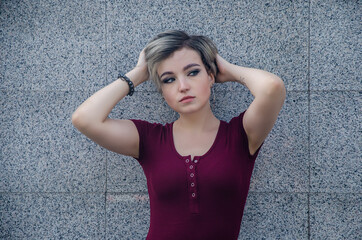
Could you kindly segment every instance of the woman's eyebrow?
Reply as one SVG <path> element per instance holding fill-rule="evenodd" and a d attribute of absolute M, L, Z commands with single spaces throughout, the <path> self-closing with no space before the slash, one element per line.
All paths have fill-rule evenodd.
<path fill-rule="evenodd" d="M 195 66 L 199 66 L 201 65 L 194 63 L 192 63 L 187 65 L 182 69 L 185 71 L 190 68 Z"/>
<path fill-rule="evenodd" d="M 160 78 L 161 80 L 162 76 L 169 74 L 174 74 L 172 72 L 168 71 L 163 73 L 162 73 L 159 78 Z"/>
<path fill-rule="evenodd" d="M 192 63 L 187 65 L 182 69 L 185 71 L 190 68 L 196 66 L 200 66 L 200 65 L 196 63 Z M 163 78 L 161 77 L 168 74 L 173 74 L 173 72 L 167 71 L 163 73 L 162 73 L 159 78 Z"/>

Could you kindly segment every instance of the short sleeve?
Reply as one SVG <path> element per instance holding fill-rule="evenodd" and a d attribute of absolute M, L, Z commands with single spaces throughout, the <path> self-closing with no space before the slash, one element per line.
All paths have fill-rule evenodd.
<path fill-rule="evenodd" d="M 235 117 L 230 120 L 230 124 L 235 131 L 236 132 L 241 134 L 242 142 L 242 148 L 245 149 L 245 153 L 247 154 L 248 158 L 254 161 L 257 157 L 262 146 L 263 146 L 264 142 L 264 140 L 262 143 L 253 155 L 251 155 L 249 149 L 249 145 L 247 135 L 243 125 L 243 118 L 246 111 L 246 110 L 239 114 L 239 116 Z"/>
<path fill-rule="evenodd" d="M 132 157 L 134 158 L 142 165 L 144 154 L 144 148 L 145 140 L 145 136 L 147 136 L 149 127 L 149 122 L 143 120 L 131 119 L 130 119 L 135 125 L 138 131 L 139 137 L 139 156 L 138 158 Z"/>

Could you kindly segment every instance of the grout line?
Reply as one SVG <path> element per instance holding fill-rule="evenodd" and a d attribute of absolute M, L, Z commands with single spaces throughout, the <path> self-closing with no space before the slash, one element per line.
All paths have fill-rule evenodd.
<path fill-rule="evenodd" d="M 362 192 L 271 192 L 269 191 L 267 192 L 249 191 L 249 193 L 258 194 L 301 194 L 316 195 L 320 194 L 333 195 L 362 195 Z M 103 191 L 101 192 L 0 192 L 0 195 L 12 195 L 29 194 L 33 194 L 46 195 L 51 194 L 55 195 L 59 194 L 63 195 L 69 194 L 67 195 L 72 195 L 93 194 L 104 194 L 105 192 Z M 148 195 L 148 191 L 128 192 L 121 192 L 107 191 L 107 194 L 127 195 L 132 194 L 139 194 L 139 195 L 143 194 Z"/>
<path fill-rule="evenodd" d="M 10 88 L 4 88 L 0 87 L 0 91 L 13 92 L 19 91 L 24 92 L 32 92 L 36 93 L 43 92 L 68 92 L 72 93 L 77 92 L 85 92 L 84 90 L 80 89 L 30 89 L 18 88 L 14 88 L 8 89 Z M 352 89 L 342 90 L 333 89 L 325 90 L 311 90 L 308 89 L 304 90 L 286 90 L 289 92 L 303 92 L 318 93 L 339 92 L 346 93 L 350 92 L 354 92 L 358 93 L 362 91 L 362 89 L 350 90 Z M 157 90 L 139 90 L 134 92 L 145 93 L 143 92 L 152 93 L 158 93 Z M 101 89 L 92 89 L 86 91 L 90 93 L 88 94 L 92 94 Z M 226 89 L 224 90 L 215 90 L 215 93 L 226 92 L 230 92 Z M 232 91 L 235 92 L 237 91 Z"/>
<path fill-rule="evenodd" d="M 308 55 L 308 67 L 307 71 L 308 85 L 308 161 L 309 165 L 308 170 L 308 184 L 307 205 L 307 227 L 308 239 L 311 239 L 311 235 L 310 216 L 310 202 L 311 180 L 311 148 L 310 150 L 311 144 L 311 85 L 311 58 L 310 51 L 311 23 L 311 0 L 309 1 L 308 12 L 308 49 L 307 47 Z"/>
<path fill-rule="evenodd" d="M 104 201 L 104 218 L 105 216 L 104 225 L 104 239 L 107 239 L 107 231 L 108 227 L 107 216 L 107 191 L 108 185 L 107 187 L 108 181 L 107 183 L 108 173 L 108 157 L 109 155 L 107 151 L 105 151 L 105 162 L 106 160 L 105 169 L 105 182 Z M 105 47 L 104 56 L 103 56 L 105 60 L 105 76 L 106 82 L 108 82 L 108 78 L 107 80 L 108 74 L 108 68 L 107 70 L 108 64 L 108 47 L 107 36 L 108 38 L 107 29 L 107 1 L 104 1 L 104 6 L 105 10 L 104 15 L 104 29 Z"/>
<path fill-rule="evenodd" d="M 52 194 L 55 195 L 59 194 L 64 195 L 62 194 L 67 195 L 65 194 L 71 195 L 94 194 L 104 194 L 104 191 L 100 192 L 0 192 L 0 194 L 16 195 L 19 194 L 31 194 L 48 195 Z"/>

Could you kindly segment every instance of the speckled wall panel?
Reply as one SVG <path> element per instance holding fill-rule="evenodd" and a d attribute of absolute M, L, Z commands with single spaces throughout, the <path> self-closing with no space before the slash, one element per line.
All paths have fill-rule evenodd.
<path fill-rule="evenodd" d="M 36 36 L 35 29 L 35 23 L 34 19 L 39 1 L 26 1 L 0 1 L 0 20 L 1 48 L 4 61 L 1 62 L 3 74 L 4 78 L 0 81 L 0 88 L 6 88 L 29 89 L 32 87 L 33 77 L 37 77 L 37 73 L 34 70 L 34 51 L 37 45 L 38 45 L 35 40 Z"/>
<path fill-rule="evenodd" d="M 1 130 L 3 135 L 0 140 L 4 161 L 2 165 L 0 191 L 5 192 L 96 192 L 103 192 L 105 188 L 105 151 L 77 131 L 70 122 L 72 111 L 85 99 L 81 99 L 75 93 L 65 92 L 10 91 L 1 97 L 3 106 L 10 115 L 5 118 L 6 127 Z"/>
<path fill-rule="evenodd" d="M 250 191 L 263 192 L 265 191 L 290 192 L 308 191 L 308 170 L 309 166 L 308 159 L 308 120 L 308 97 L 306 93 L 300 92 L 288 92 L 286 101 L 274 128 L 265 141 L 256 162 Z M 251 94 L 247 92 L 244 87 L 240 85 L 240 91 L 228 92 L 217 92 L 215 95 L 216 100 L 215 109 L 216 116 L 228 122 L 233 117 L 245 110 L 252 100 Z"/>
<path fill-rule="evenodd" d="M 37 90 L 71 90 L 90 89 L 95 90 L 104 85 L 106 81 L 105 74 L 106 65 L 105 52 L 105 0 L 94 1 L 90 4 L 86 1 L 54 1 L 38 0 L 36 1 L 24 1 L 17 3 L 13 1 L 2 2 L 1 27 L 4 31 L 4 38 L 6 63 L 4 86 L 17 88 L 22 87 L 27 89 L 31 87 Z"/>
<path fill-rule="evenodd" d="M 214 40 L 219 49 L 221 55 L 233 63 L 262 68 L 280 75 L 284 80 L 289 90 L 307 90 L 308 44 L 308 2 L 300 0 L 291 2 L 279 1 L 233 1 L 228 0 L 220 1 L 168 1 L 164 0 L 156 1 L 120 1 L 110 0 L 107 5 L 107 27 L 108 71 L 107 75 L 109 80 L 115 77 L 115 72 L 129 70 L 135 65 L 139 53 L 149 40 L 158 32 L 170 29 L 183 29 L 193 34 L 205 34 Z M 138 89 L 150 89 L 151 86 L 146 84 Z"/>
<path fill-rule="evenodd" d="M 361 77 L 362 73 L 361 68 L 361 46 L 362 42 L 361 27 L 361 2 L 354 0 L 343 1 L 339 0 L 332 0 L 328 1 L 320 0 L 311 0 L 311 6 L 310 49 L 311 60 L 310 70 L 311 76 L 311 89 L 316 90 L 360 90 L 362 86 Z"/>
<path fill-rule="evenodd" d="M 107 234 L 107 239 L 125 239 L 129 240 L 134 239 L 146 239 L 150 222 L 150 216 L 149 199 L 148 194 L 116 194 L 110 193 L 106 195 L 107 213 L 107 226 L 106 230 Z"/>
<path fill-rule="evenodd" d="M 75 194 L 61 193 L 35 193 L 5 194 L 0 193 L 0 210 L 1 218 L 0 239 L 90 239 L 105 239 L 105 207 L 104 194 L 80 193 Z"/>
<path fill-rule="evenodd" d="M 306 93 L 302 92 L 288 92 L 286 101 L 275 125 L 269 136 L 265 141 L 263 145 L 255 165 L 250 190 L 260 192 L 270 191 L 277 192 L 306 192 L 309 188 L 309 170 L 308 147 L 308 97 Z"/>
<path fill-rule="evenodd" d="M 41 80 L 34 81 L 34 89 L 43 89 L 78 90 L 87 89 L 96 90 L 103 86 L 106 81 L 105 74 L 106 70 L 105 7 L 105 0 L 85 1 L 79 1 L 65 0 L 54 1 L 40 0 L 40 6 L 37 13 L 36 20 L 39 25 L 37 29 L 41 43 L 41 48 L 37 50 L 39 51 L 41 66 L 39 70 L 41 73 Z"/>
<path fill-rule="evenodd" d="M 308 201 L 307 194 L 283 193 L 249 193 L 240 230 L 239 239 L 308 239 Z"/>
<path fill-rule="evenodd" d="M 361 110 L 362 102 L 361 93 L 352 91 L 350 92 L 319 92 L 311 94 L 311 192 L 333 192 L 342 193 L 361 192 L 362 173 L 361 162 L 362 157 L 361 148 L 362 144 L 361 129 Z"/>
<path fill-rule="evenodd" d="M 71 114 L 81 103 L 99 89 L 115 80 L 119 72 L 126 72 L 135 66 L 139 52 L 156 33 L 168 29 L 182 29 L 192 34 L 205 34 L 215 41 L 221 56 L 235 64 L 265 69 L 278 75 L 284 80 L 287 90 L 287 98 L 275 126 L 266 140 L 255 165 L 239 239 L 360 239 L 361 191 L 361 82 L 360 78 L 361 42 L 360 1 L 341 1 L 304 0 L 288 1 L 273 0 L 169 1 L 164 0 L 150 1 L 106 0 L 86 1 L 8 0 L 0 2 L 0 141 L 0 239 L 144 239 L 148 232 L 150 210 L 145 176 L 137 160 L 105 150 L 88 139 L 71 125 Z M 148 82 L 137 87 L 134 96 L 123 99 L 109 115 L 113 118 L 133 118 L 164 123 L 173 121 L 178 117 L 164 102 L 152 83 Z M 247 108 L 253 98 L 246 88 L 237 83 L 215 84 L 215 98 L 211 97 L 212 108 L 219 119 L 227 121 Z"/>
<path fill-rule="evenodd" d="M 340 194 L 332 193 L 330 194 L 312 194 L 310 200 L 310 219 L 311 239 L 319 240 L 326 239 L 334 240 L 347 239 L 362 239 L 361 222 L 361 217 L 362 205 L 361 207 L 362 198 L 361 194 Z"/>

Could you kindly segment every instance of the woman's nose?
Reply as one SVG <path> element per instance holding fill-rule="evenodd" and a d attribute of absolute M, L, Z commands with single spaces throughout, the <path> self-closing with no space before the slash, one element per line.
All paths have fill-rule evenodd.
<path fill-rule="evenodd" d="M 184 92 L 182 91 L 186 91 L 190 89 L 190 85 L 189 84 L 187 78 L 180 78 L 179 81 L 179 91 Z"/>

